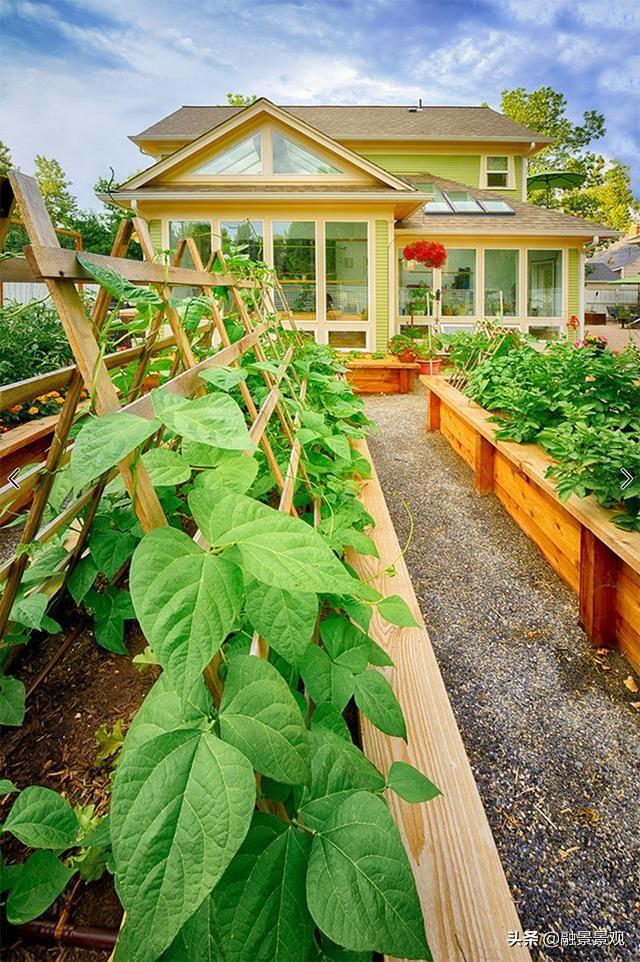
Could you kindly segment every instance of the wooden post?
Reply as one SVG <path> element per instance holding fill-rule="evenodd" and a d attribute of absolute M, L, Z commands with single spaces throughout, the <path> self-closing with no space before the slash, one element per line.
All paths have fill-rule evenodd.
<path fill-rule="evenodd" d="M 433 391 L 427 388 L 427 430 L 431 431 L 440 430 L 441 414 L 441 398 Z"/>
<path fill-rule="evenodd" d="M 494 455 L 495 449 L 492 443 L 478 432 L 475 436 L 475 460 L 474 464 L 475 478 L 475 485 L 476 491 L 483 496 L 493 490 L 494 470 Z"/>
<path fill-rule="evenodd" d="M 591 530 L 582 525 L 581 532 L 580 555 L 579 621 L 594 646 L 607 646 L 616 644 L 616 606 L 617 558 L 613 551 L 597 538 Z"/>

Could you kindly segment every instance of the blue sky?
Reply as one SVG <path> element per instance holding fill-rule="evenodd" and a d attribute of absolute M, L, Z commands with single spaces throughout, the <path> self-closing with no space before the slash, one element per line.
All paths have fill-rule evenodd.
<path fill-rule="evenodd" d="M 120 178 L 148 164 L 127 138 L 182 104 L 224 103 L 226 91 L 262 94 L 277 103 L 410 103 L 421 97 L 428 104 L 499 104 L 501 89 L 524 85 L 528 90 L 547 84 L 566 93 L 572 118 L 593 107 L 605 113 L 608 131 L 598 149 L 631 165 L 636 192 L 640 194 L 640 3 L 636 0 L 616 0 L 605 6 L 601 0 L 409 0 L 303 0 L 295 4 L 277 0 L 175 3 L 167 0 L 0 0 L 0 90 L 0 138 L 10 145 L 16 164 L 29 173 L 36 152 L 57 158 L 65 168 L 83 205 L 96 204 L 90 187 L 112 165 Z"/>

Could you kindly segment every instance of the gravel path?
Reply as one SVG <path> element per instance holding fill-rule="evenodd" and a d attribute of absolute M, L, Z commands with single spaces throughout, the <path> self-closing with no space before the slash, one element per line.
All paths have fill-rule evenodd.
<path fill-rule="evenodd" d="M 630 704 L 639 699 L 622 684 L 632 669 L 617 653 L 596 654 L 577 622 L 577 600 L 491 494 L 482 498 L 474 492 L 471 471 L 439 434 L 424 432 L 425 397 L 419 393 L 367 399 L 367 411 L 381 430 L 368 441 L 400 540 L 404 544 L 409 531 L 408 507 L 416 526 L 406 559 L 524 929 L 548 932 L 590 933 L 605 928 L 623 933 L 624 945 L 532 949 L 535 959 L 628 962 L 640 956 L 638 929 L 640 899 L 638 850 L 639 742 L 640 713 Z"/>

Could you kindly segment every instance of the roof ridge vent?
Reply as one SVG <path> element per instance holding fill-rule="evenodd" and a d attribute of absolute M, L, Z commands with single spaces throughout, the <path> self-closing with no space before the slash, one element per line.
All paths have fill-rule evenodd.
<path fill-rule="evenodd" d="M 423 103 L 422 98 L 419 98 L 417 106 L 410 106 L 408 109 L 409 112 L 422 112 L 423 110 Z"/>

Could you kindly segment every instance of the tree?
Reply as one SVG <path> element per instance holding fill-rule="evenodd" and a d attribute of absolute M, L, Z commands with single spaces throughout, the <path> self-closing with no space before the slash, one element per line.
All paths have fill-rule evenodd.
<path fill-rule="evenodd" d="M 4 142 L 0 141 L 0 175 L 6 175 L 15 166 L 12 159 L 11 150 Z"/>
<path fill-rule="evenodd" d="M 227 103 L 232 106 L 248 106 L 255 102 L 258 99 L 256 94 L 248 95 L 229 93 L 226 94 Z"/>
<path fill-rule="evenodd" d="M 501 111 L 510 118 L 546 136 L 553 138 L 553 143 L 539 151 L 530 161 L 529 168 L 531 173 L 554 170 L 569 170 L 586 174 L 585 183 L 579 188 L 557 192 L 543 190 L 527 192 L 529 201 L 538 205 L 551 207 L 623 230 L 629 227 L 634 213 L 640 209 L 631 187 L 629 168 L 614 160 L 609 160 L 590 149 L 593 142 L 599 140 L 607 132 L 604 116 L 594 109 L 583 112 L 581 123 L 574 123 L 567 115 L 567 100 L 563 94 L 547 86 L 529 92 L 523 87 L 502 91 Z"/>
<path fill-rule="evenodd" d="M 59 162 L 52 158 L 48 158 L 42 155 L 36 155 L 34 162 L 35 168 L 35 178 L 37 182 L 45 204 L 55 226 L 74 229 L 74 219 L 78 213 L 77 200 L 70 191 L 71 183 L 67 178 Z"/>

